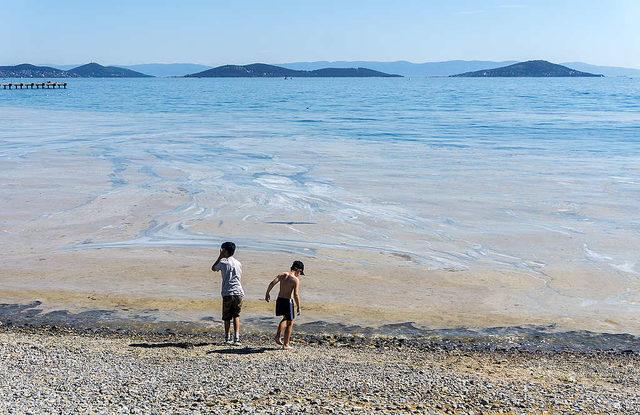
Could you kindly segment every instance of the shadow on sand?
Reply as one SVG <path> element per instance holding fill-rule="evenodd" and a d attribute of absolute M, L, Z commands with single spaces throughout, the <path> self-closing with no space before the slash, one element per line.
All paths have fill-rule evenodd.
<path fill-rule="evenodd" d="M 208 342 L 195 343 L 191 342 L 162 342 L 160 343 L 133 343 L 129 345 L 130 347 L 150 349 L 163 348 L 169 348 L 192 349 L 197 347 L 212 346 L 216 346 L 220 344 Z M 231 347 L 229 348 L 217 349 L 208 351 L 207 354 L 228 354 L 243 355 L 263 353 L 267 351 L 276 350 L 275 348 L 263 347 Z"/>
<path fill-rule="evenodd" d="M 208 351 L 207 354 L 231 354 L 242 355 L 263 353 L 267 351 L 277 350 L 274 348 L 260 347 L 254 348 L 256 347 L 245 347 L 241 348 L 229 348 L 213 350 Z"/>
<path fill-rule="evenodd" d="M 173 347 L 174 348 L 191 349 L 197 347 L 199 347 L 215 345 L 215 343 L 201 342 L 203 343 L 181 342 L 164 342 L 162 343 L 133 343 L 129 345 L 130 347 L 145 348 L 150 348 L 148 349 L 157 348 L 169 348 Z"/>

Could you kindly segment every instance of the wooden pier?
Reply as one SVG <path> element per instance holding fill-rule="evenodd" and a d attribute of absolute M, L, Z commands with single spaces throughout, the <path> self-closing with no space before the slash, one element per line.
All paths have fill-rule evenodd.
<path fill-rule="evenodd" d="M 10 83 L 2 84 L 3 89 L 48 89 L 62 89 L 60 88 L 66 89 L 68 83 L 64 82 L 55 82 L 47 81 L 49 82 L 44 82 L 36 83 L 38 82 L 16 83 Z"/>

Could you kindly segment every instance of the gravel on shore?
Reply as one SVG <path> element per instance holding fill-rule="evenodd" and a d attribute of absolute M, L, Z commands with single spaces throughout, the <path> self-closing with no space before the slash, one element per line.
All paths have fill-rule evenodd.
<path fill-rule="evenodd" d="M 194 338 L 126 336 L 101 336 L 1 328 L 0 333 L 0 413 L 13 414 L 199 414 L 299 414 L 399 414 L 408 413 L 443 414 L 640 414 L 640 355 L 633 353 L 536 352 L 517 350 L 473 350 L 407 346 L 395 341 L 378 341 L 309 343 L 299 338 L 294 351 L 280 351 L 266 334 L 246 335 L 242 346 L 227 346 L 217 338 Z"/>

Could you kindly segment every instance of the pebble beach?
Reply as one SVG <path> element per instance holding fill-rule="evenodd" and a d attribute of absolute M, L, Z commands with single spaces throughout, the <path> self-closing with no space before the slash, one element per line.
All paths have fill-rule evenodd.
<path fill-rule="evenodd" d="M 241 346 L 228 346 L 215 335 L 160 335 L 84 333 L 60 329 L 0 326 L 0 414 L 144 414 L 161 413 L 184 414 L 298 414 L 406 414 L 640 414 L 640 355 L 634 352 L 527 351 L 516 348 L 495 348 L 416 339 L 330 335 L 295 335 L 294 351 L 279 350 L 266 332 L 247 333 Z"/>

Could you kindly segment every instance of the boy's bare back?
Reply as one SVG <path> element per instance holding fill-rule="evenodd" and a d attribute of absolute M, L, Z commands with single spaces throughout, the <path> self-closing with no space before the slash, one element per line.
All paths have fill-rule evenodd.
<path fill-rule="evenodd" d="M 275 337 L 275 342 L 280 345 L 286 350 L 291 349 L 289 343 L 293 326 L 293 321 L 296 315 L 300 315 L 301 310 L 300 297 L 300 281 L 299 276 L 304 274 L 304 265 L 301 261 L 295 260 L 292 265 L 290 272 L 283 273 L 275 277 L 268 285 L 265 295 L 265 301 L 270 302 L 270 291 L 279 283 L 279 294 L 276 302 L 275 313 L 276 316 L 283 316 L 279 324 Z M 294 302 L 296 307 L 294 314 Z M 284 337 L 281 336 L 284 330 Z"/>
<path fill-rule="evenodd" d="M 283 298 L 291 299 L 296 287 L 299 283 L 299 279 L 294 275 L 288 272 L 282 274 L 277 277 L 280 285 L 279 288 L 279 292 L 278 297 Z"/>

